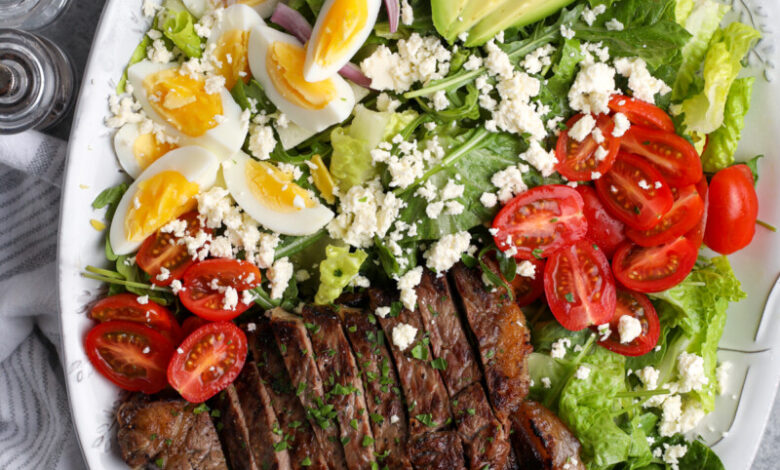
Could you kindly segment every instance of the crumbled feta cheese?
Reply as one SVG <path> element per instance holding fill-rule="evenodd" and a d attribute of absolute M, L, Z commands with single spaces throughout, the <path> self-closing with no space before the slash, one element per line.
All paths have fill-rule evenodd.
<path fill-rule="evenodd" d="M 644 368 L 636 371 L 635 374 L 641 381 L 647 390 L 656 390 L 658 386 L 658 381 L 660 377 L 660 371 L 652 366 L 645 366 Z"/>
<path fill-rule="evenodd" d="M 599 172 L 595 171 L 592 171 L 590 177 L 591 175 L 591 180 L 596 180 L 600 179 L 603 175 Z"/>
<path fill-rule="evenodd" d="M 349 285 L 352 287 L 365 288 L 369 288 L 371 285 L 370 280 L 366 277 L 361 275 L 357 275 L 350 281 Z"/>
<path fill-rule="evenodd" d="M 445 186 L 442 190 L 441 195 L 441 199 L 444 201 L 450 200 L 462 197 L 464 193 L 465 189 L 465 185 L 461 184 L 458 184 L 454 181 L 450 180 Z"/>
<path fill-rule="evenodd" d="M 469 248 L 471 240 L 471 236 L 468 232 L 464 231 L 453 234 L 445 235 L 438 241 L 431 246 L 423 255 L 427 262 L 427 266 L 434 271 L 438 273 L 443 273 L 450 269 L 453 265 L 459 261 L 463 253 L 467 252 Z"/>
<path fill-rule="evenodd" d="M 621 22 L 616 18 L 611 18 L 605 25 L 608 31 L 623 31 L 624 29 L 624 24 Z"/>
<path fill-rule="evenodd" d="M 555 166 L 558 162 L 555 156 L 555 151 L 545 151 L 536 140 L 531 141 L 529 149 L 520 155 L 520 158 L 526 161 L 539 171 L 545 177 L 552 175 L 555 171 Z"/>
<path fill-rule="evenodd" d="M 641 189 L 646 190 L 650 190 L 652 187 L 645 179 L 641 179 L 637 184 Z"/>
<path fill-rule="evenodd" d="M 631 124 L 627 117 L 622 113 L 616 113 L 613 118 L 615 125 L 612 134 L 615 137 L 620 137 L 624 136 L 626 132 L 631 128 Z"/>
<path fill-rule="evenodd" d="M 376 105 L 378 111 L 383 112 L 394 112 L 400 107 L 402 103 L 400 101 L 393 98 L 385 92 L 381 92 L 377 97 L 377 101 Z"/>
<path fill-rule="evenodd" d="M 548 108 L 537 103 L 532 103 L 530 100 L 538 95 L 541 89 L 541 84 L 539 80 L 523 72 L 514 72 L 509 78 L 501 79 L 496 88 L 501 99 L 497 107 L 493 107 L 492 119 L 486 122 L 486 129 L 496 133 L 498 129 L 520 135 L 528 133 L 535 140 L 542 140 L 548 135 L 543 119 L 549 112 Z M 481 105 L 487 104 L 493 106 L 493 102 L 487 103 L 488 99 L 480 97 Z"/>
<path fill-rule="evenodd" d="M 488 208 L 492 208 L 496 206 L 498 202 L 498 197 L 494 193 L 484 192 L 480 198 L 480 202 L 484 207 Z"/>
<path fill-rule="evenodd" d="M 139 103 L 130 95 L 118 96 L 114 93 L 109 95 L 108 103 L 111 115 L 105 121 L 107 126 L 113 128 L 119 128 L 128 123 L 138 123 L 144 121 L 146 117 L 143 112 Z"/>
<path fill-rule="evenodd" d="M 615 88 L 615 69 L 604 63 L 592 63 L 594 64 L 583 65 L 578 73 L 572 86 L 568 94 L 568 98 L 571 108 L 586 114 L 601 114 L 609 112 L 608 104 L 612 95 L 616 93 Z"/>
<path fill-rule="evenodd" d="M 160 7 L 159 3 L 154 0 L 144 0 L 142 10 L 144 17 L 149 18 L 153 18 Z"/>
<path fill-rule="evenodd" d="M 523 68 L 530 74 L 538 74 L 546 67 L 551 65 L 551 56 L 555 50 L 553 46 L 549 44 L 538 48 L 525 57 L 522 63 Z"/>
<path fill-rule="evenodd" d="M 271 299 L 281 299 L 291 280 L 294 272 L 294 267 L 287 257 L 275 261 L 272 267 L 267 270 L 267 276 L 271 281 Z"/>
<path fill-rule="evenodd" d="M 414 11 L 408 0 L 401 0 L 400 6 L 401 12 L 401 20 L 402 24 L 407 25 L 411 25 L 414 21 Z"/>
<path fill-rule="evenodd" d="M 678 356 L 677 367 L 681 381 L 680 386 L 680 393 L 685 393 L 696 390 L 697 391 L 701 390 L 703 386 L 708 384 L 709 380 L 704 370 L 704 361 L 702 357 L 692 353 L 683 352 Z"/>
<path fill-rule="evenodd" d="M 517 264 L 516 272 L 519 276 L 528 278 L 533 279 L 536 277 L 536 267 L 531 261 L 525 260 Z"/>
<path fill-rule="evenodd" d="M 482 58 L 476 55 L 471 55 L 465 63 L 464 62 L 463 68 L 468 71 L 473 71 L 478 69 L 482 67 L 483 62 Z"/>
<path fill-rule="evenodd" d="M 603 14 L 606 10 L 606 5 L 600 4 L 593 8 L 587 8 L 583 11 L 582 16 L 583 20 L 589 25 L 587 26 L 592 26 L 596 20 L 599 15 Z"/>
<path fill-rule="evenodd" d="M 395 414 L 391 416 L 390 420 L 391 424 L 395 424 L 399 422 L 400 420 L 400 418 Z"/>
<path fill-rule="evenodd" d="M 542 377 L 541 380 L 542 384 L 545 389 L 550 389 L 551 387 L 551 379 L 548 377 Z"/>
<path fill-rule="evenodd" d="M 446 109 L 450 106 L 450 102 L 447 96 L 445 91 L 441 90 L 434 93 L 431 98 L 431 103 L 434 110 L 438 111 L 442 111 Z"/>
<path fill-rule="evenodd" d="M 384 193 L 381 183 L 376 179 L 363 186 L 354 186 L 341 199 L 340 214 L 328 224 L 328 230 L 332 238 L 343 240 L 351 246 L 359 248 L 371 247 L 375 236 L 384 237 L 397 217 L 404 203 L 391 192 Z"/>
<path fill-rule="evenodd" d="M 576 379 L 585 380 L 589 378 L 591 372 L 591 368 L 589 366 L 585 365 L 581 365 L 577 370 L 575 374 Z"/>
<path fill-rule="evenodd" d="M 566 349 L 571 346 L 571 341 L 567 338 L 561 338 L 554 342 L 552 345 L 550 354 L 552 358 L 557 359 L 564 359 L 567 353 Z"/>
<path fill-rule="evenodd" d="M 249 305 L 253 304 L 255 300 L 258 297 L 250 290 L 243 290 L 242 295 L 241 302 L 245 305 Z M 252 330 L 249 330 L 251 323 L 248 326 L 248 330 L 250 331 Z"/>
<path fill-rule="evenodd" d="M 237 290 L 233 286 L 229 286 L 225 288 L 223 295 L 222 309 L 230 311 L 235 310 L 237 305 L 239 301 L 238 294 Z"/>
<path fill-rule="evenodd" d="M 173 53 L 167 49 L 165 42 L 161 39 L 157 39 L 152 42 L 152 45 L 147 48 L 147 58 L 154 63 L 166 64 L 172 61 L 174 57 Z"/>
<path fill-rule="evenodd" d="M 582 142 L 593 132 L 596 125 L 596 121 L 592 115 L 586 114 L 573 125 L 569 130 L 569 136 L 578 142 Z"/>
<path fill-rule="evenodd" d="M 437 219 L 442 212 L 444 208 L 444 202 L 439 201 L 429 204 L 426 208 L 426 215 L 431 219 Z"/>
<path fill-rule="evenodd" d="M 716 374 L 719 385 L 720 391 L 720 395 L 724 395 L 727 393 L 730 370 L 731 370 L 733 366 L 731 362 L 725 361 L 718 366 L 716 370 Z"/>
<path fill-rule="evenodd" d="M 421 266 L 415 267 L 417 268 L 412 269 L 399 278 L 397 282 L 397 286 L 400 292 L 400 299 L 405 308 L 409 310 L 415 310 L 417 302 L 417 294 L 415 289 L 420 283 L 422 278 L 423 270 Z"/>
<path fill-rule="evenodd" d="M 628 87 L 632 91 L 634 98 L 650 103 L 655 103 L 655 94 L 666 95 L 672 91 L 670 87 L 661 80 L 656 78 L 651 75 L 644 60 L 640 58 L 631 59 L 625 58 L 621 58 L 615 61 L 615 68 L 620 75 L 628 78 Z"/>
<path fill-rule="evenodd" d="M 465 209 L 464 205 L 458 201 L 453 200 L 445 202 L 446 214 L 451 215 L 459 215 L 463 213 Z"/>
<path fill-rule="evenodd" d="M 562 37 L 566 39 L 572 39 L 575 37 L 575 33 L 573 29 L 570 27 L 566 25 L 561 25 L 560 30 Z"/>
<path fill-rule="evenodd" d="M 269 160 L 271 156 L 271 152 L 275 149 L 277 143 L 274 134 L 273 130 L 270 126 L 258 125 L 253 124 L 250 127 L 248 148 L 251 154 L 256 158 L 260 160 Z"/>
<path fill-rule="evenodd" d="M 686 454 L 688 449 L 686 445 L 669 445 L 664 445 L 665 450 L 663 456 L 663 461 L 671 467 L 671 470 L 679 470 L 679 460 L 683 458 Z"/>
<path fill-rule="evenodd" d="M 640 320 L 630 315 L 622 315 L 619 320 L 618 326 L 618 330 L 620 337 L 620 342 L 623 344 L 627 344 L 632 342 L 642 334 L 642 325 Z"/>
<path fill-rule="evenodd" d="M 403 323 L 394 327 L 391 336 L 392 336 L 393 344 L 403 351 L 413 344 L 417 334 L 418 329 L 408 324 Z"/>
<path fill-rule="evenodd" d="M 170 286 L 173 294 L 176 295 L 185 290 L 187 289 L 183 287 L 183 286 L 181 281 L 177 279 L 171 282 Z"/>
<path fill-rule="evenodd" d="M 604 161 L 610 152 L 602 146 L 598 146 L 594 154 L 595 157 L 597 161 Z"/>
<path fill-rule="evenodd" d="M 605 138 L 601 129 L 597 127 L 592 131 L 592 133 L 591 134 L 595 142 L 600 145 L 601 144 L 605 142 Z"/>
<path fill-rule="evenodd" d="M 606 341 L 611 335 L 612 334 L 609 323 L 604 323 L 606 324 L 598 325 L 597 330 L 600 337 L 599 340 L 602 341 Z"/>
<path fill-rule="evenodd" d="M 136 299 L 137 303 L 142 304 L 140 305 L 145 305 L 149 303 L 149 296 L 147 295 L 143 295 L 145 296 L 138 296 Z"/>
<path fill-rule="evenodd" d="M 682 401 L 680 395 L 673 395 L 668 397 L 663 401 L 662 408 L 662 419 L 658 426 L 659 434 L 664 437 L 671 436 L 679 432 L 679 421 L 682 415 Z"/>
<path fill-rule="evenodd" d="M 374 314 L 380 318 L 386 318 L 389 314 L 391 309 L 392 308 L 384 306 L 386 307 L 379 307 L 375 310 Z"/>
<path fill-rule="evenodd" d="M 162 282 L 167 281 L 170 277 L 170 270 L 164 267 L 160 267 L 160 271 L 159 272 L 155 277 L 156 280 Z"/>
<path fill-rule="evenodd" d="M 400 93 L 407 91 L 416 82 L 426 83 L 432 80 L 443 78 L 449 71 L 452 52 L 442 44 L 439 38 L 432 36 L 424 38 L 417 33 L 413 33 L 409 38 L 399 40 L 397 44 L 398 52 L 392 52 L 386 45 L 380 45 L 371 56 L 362 61 L 360 65 L 364 74 L 372 80 L 372 88 L 378 90 L 392 90 Z"/>
<path fill-rule="evenodd" d="M 495 40 L 489 41 L 485 47 L 488 55 L 484 62 L 490 74 L 505 80 L 511 79 L 514 72 L 514 68 L 507 53 L 499 47 L 496 44 Z"/>

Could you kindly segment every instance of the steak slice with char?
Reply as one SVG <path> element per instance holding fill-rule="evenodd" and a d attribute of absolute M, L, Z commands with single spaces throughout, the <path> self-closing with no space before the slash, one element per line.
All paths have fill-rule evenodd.
<path fill-rule="evenodd" d="M 421 470 L 466 470 L 462 442 L 458 434 L 452 431 L 438 431 L 424 434 L 413 439 L 410 445 L 413 458 L 412 462 L 415 468 Z"/>
<path fill-rule="evenodd" d="M 366 394 L 366 401 L 371 418 L 371 424 L 380 467 L 396 470 L 408 470 L 412 468 L 409 460 L 407 447 L 408 435 L 407 420 L 402 398 L 400 394 L 400 384 L 388 350 L 384 333 L 376 324 L 377 320 L 364 311 L 342 307 L 337 312 L 342 319 L 361 371 Z"/>
<path fill-rule="evenodd" d="M 118 407 L 116 418 L 118 425 L 117 437 L 120 453 L 124 461 L 133 469 L 158 469 L 157 462 L 163 463 L 165 469 L 180 470 L 227 470 L 228 468 L 216 430 L 208 413 L 193 412 L 196 406 L 180 398 L 157 398 L 138 393 L 134 393 Z"/>
<path fill-rule="evenodd" d="M 220 416 L 217 420 L 219 433 L 231 467 L 249 470 L 257 470 L 261 469 L 251 448 L 251 436 L 238 396 L 235 385 L 231 384 L 211 400 L 211 405 L 220 411 Z"/>
<path fill-rule="evenodd" d="M 336 417 L 340 430 L 340 437 L 343 447 L 348 468 L 355 470 L 370 468 L 375 461 L 375 446 L 365 399 L 365 393 L 356 361 L 351 351 L 350 345 L 344 333 L 340 319 L 331 308 L 317 306 L 306 306 L 302 311 L 310 336 L 316 363 L 324 384 L 326 400 L 336 411 Z"/>
<path fill-rule="evenodd" d="M 265 322 L 248 325 L 248 343 L 261 379 L 265 385 L 281 429 L 286 439 L 291 466 L 294 470 L 325 470 L 329 468 L 327 461 L 320 448 L 310 423 L 308 422 L 304 408 L 296 395 L 278 348 L 269 323 Z"/>
<path fill-rule="evenodd" d="M 489 291 L 485 288 L 480 268 L 470 269 L 462 263 L 457 263 L 450 272 L 462 302 L 463 308 L 471 330 L 476 340 L 482 363 L 490 399 L 499 421 L 505 422 L 518 409 L 528 393 L 530 379 L 528 369 L 527 357 L 532 351 L 529 332 L 522 310 L 510 300 L 504 287 Z M 485 260 L 492 271 L 500 275 L 497 263 L 487 257 Z"/>
<path fill-rule="evenodd" d="M 252 361 L 246 363 L 235 383 L 236 390 L 249 434 L 249 447 L 259 468 L 271 470 L 291 470 L 290 458 L 286 444 L 282 444 L 283 436 L 279 422 L 271 402 L 271 396 L 268 390 L 268 386 L 261 380 L 256 363 Z"/>
<path fill-rule="evenodd" d="M 436 358 L 444 361 L 445 368 L 440 371 L 450 396 L 453 397 L 466 387 L 475 382 L 481 380 L 481 374 L 470 344 L 467 339 L 455 304 L 453 300 L 448 281 L 444 276 L 438 277 L 431 270 L 425 270 L 420 283 L 416 289 L 420 315 L 426 330 L 429 334 L 431 347 Z"/>
<path fill-rule="evenodd" d="M 580 456 L 581 444 L 574 435 L 554 413 L 539 403 L 527 400 L 512 417 L 513 428 L 512 441 L 524 464 L 524 468 L 531 470 L 586 470 Z"/>
<path fill-rule="evenodd" d="M 271 326 L 291 382 L 302 405 L 326 460 L 332 468 L 338 470 L 347 469 L 344 451 L 339 440 L 338 427 L 334 419 L 336 412 L 331 405 L 327 405 L 323 382 L 313 355 L 313 347 L 306 330 L 303 319 L 278 308 L 266 313 L 271 321 Z"/>
<path fill-rule="evenodd" d="M 468 460 L 468 468 L 475 470 L 486 468 L 501 470 L 508 468 L 511 449 L 507 430 L 496 418 L 491 409 L 481 383 L 474 383 L 457 395 L 453 401 L 453 407 L 457 429 L 462 439 Z"/>
<path fill-rule="evenodd" d="M 446 388 L 438 371 L 432 367 L 430 362 L 432 358 L 430 348 L 424 338 L 425 330 L 418 312 L 402 308 L 396 316 L 389 315 L 384 318 L 378 318 L 387 338 L 392 338 L 394 328 L 406 324 L 416 328 L 417 334 L 413 344 L 402 351 L 392 340 L 388 341 L 397 369 L 402 389 L 406 399 L 410 417 L 410 434 L 413 439 L 422 434 L 440 429 L 447 425 L 451 417 Z M 385 292 L 373 289 L 370 293 L 372 312 L 379 307 L 391 305 L 391 299 Z M 412 356 L 416 352 L 420 359 Z M 414 452 L 410 453 L 414 460 Z"/>

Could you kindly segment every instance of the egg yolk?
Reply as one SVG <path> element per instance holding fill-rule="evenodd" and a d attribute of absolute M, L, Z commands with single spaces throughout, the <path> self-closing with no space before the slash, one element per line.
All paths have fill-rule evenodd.
<path fill-rule="evenodd" d="M 254 197 L 266 207 L 281 213 L 290 213 L 297 212 L 305 208 L 311 208 L 316 206 L 316 202 L 311 198 L 307 191 L 295 183 L 291 174 L 283 172 L 270 163 L 251 160 L 245 164 L 245 173 L 248 185 Z"/>
<path fill-rule="evenodd" d="M 322 196 L 327 202 L 331 204 L 335 203 L 335 189 L 336 185 L 334 180 L 326 165 L 324 163 L 320 155 L 314 155 L 311 160 L 311 161 L 317 168 L 311 167 L 311 175 L 315 186 L 320 192 Z"/>
<path fill-rule="evenodd" d="M 226 79 L 225 85 L 227 89 L 232 90 L 234 86 L 239 80 L 248 83 L 251 75 L 248 59 L 248 45 L 249 35 L 248 31 L 238 30 L 231 30 L 222 35 L 218 40 L 214 55 L 219 65 L 217 72 Z"/>
<path fill-rule="evenodd" d="M 151 74 L 144 79 L 143 84 L 149 102 L 153 109 L 164 119 L 180 131 L 191 137 L 199 137 L 218 125 L 217 116 L 223 114 L 223 107 L 220 93 L 208 94 L 205 88 L 205 79 L 200 77 L 194 78 L 188 75 L 181 75 L 177 69 L 170 69 Z"/>
<path fill-rule="evenodd" d="M 365 27 L 368 21 L 368 9 L 364 0 L 336 0 L 329 9 L 319 31 L 319 35 L 315 40 L 314 61 L 325 68 L 343 59 L 348 52 L 348 48 L 356 44 L 356 37 Z"/>
<path fill-rule="evenodd" d="M 155 134 L 142 134 L 137 137 L 133 143 L 133 154 L 141 170 L 145 169 L 152 163 L 173 149 L 178 147 L 174 144 L 163 142 L 159 142 L 154 135 Z"/>
<path fill-rule="evenodd" d="M 319 110 L 324 108 L 332 101 L 337 98 L 338 93 L 331 79 L 315 82 L 307 82 L 304 78 L 303 72 L 305 60 L 305 50 L 300 46 L 284 42 L 274 42 L 269 49 L 266 58 L 266 64 L 269 77 L 275 88 L 286 100 L 304 109 L 313 110 Z"/>
<path fill-rule="evenodd" d="M 180 172 L 170 170 L 161 172 L 139 183 L 124 221 L 126 239 L 129 241 L 138 242 L 143 240 L 165 224 L 185 213 L 195 208 L 196 202 L 194 196 L 199 192 L 199 184 L 188 181 Z"/>

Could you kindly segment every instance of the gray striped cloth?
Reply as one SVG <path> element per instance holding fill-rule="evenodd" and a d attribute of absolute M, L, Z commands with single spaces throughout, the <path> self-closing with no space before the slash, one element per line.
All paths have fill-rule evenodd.
<path fill-rule="evenodd" d="M 56 247 L 61 180 L 65 159 L 65 142 L 33 131 L 0 138 L 0 470 L 80 470 L 85 468 L 71 422 L 61 363 L 59 359 L 59 330 L 56 275 Z"/>

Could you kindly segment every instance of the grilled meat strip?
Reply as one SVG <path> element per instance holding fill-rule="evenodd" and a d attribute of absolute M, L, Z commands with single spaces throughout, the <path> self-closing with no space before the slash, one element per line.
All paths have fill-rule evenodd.
<path fill-rule="evenodd" d="M 315 359 L 320 375 L 323 379 L 327 402 L 335 408 L 347 465 L 350 469 L 357 470 L 369 468 L 375 461 L 375 446 L 365 399 L 365 393 L 359 370 L 348 341 L 344 333 L 340 319 L 333 310 L 327 307 L 308 306 L 303 309 L 303 314 L 312 344 Z"/>
<path fill-rule="evenodd" d="M 366 394 L 366 402 L 370 416 L 376 451 L 380 467 L 396 470 L 408 470 L 412 468 L 409 460 L 407 445 L 408 437 L 407 420 L 403 405 L 398 378 L 388 350 L 384 333 L 376 324 L 377 320 L 364 311 L 342 307 L 337 311 L 342 320 L 360 369 Z"/>
<path fill-rule="evenodd" d="M 273 332 L 296 394 L 301 401 L 318 442 L 319 446 L 331 468 L 338 470 L 347 469 L 344 451 L 339 440 L 338 427 L 334 420 L 336 412 L 331 405 L 327 405 L 323 382 L 314 359 L 312 343 L 307 334 L 303 319 L 278 308 L 266 313 L 270 318 Z"/>
<path fill-rule="evenodd" d="M 458 263 L 451 271 L 455 286 L 460 296 L 465 314 L 478 346 L 491 402 L 498 418 L 504 423 L 518 409 L 528 393 L 529 379 L 527 356 L 531 353 L 530 334 L 521 309 L 509 299 L 505 289 L 500 288 L 490 291 L 486 290 L 480 269 L 470 269 L 462 263 Z M 489 266 L 495 273 L 500 274 L 497 263 L 489 259 L 485 259 Z"/>
<path fill-rule="evenodd" d="M 430 432 L 414 438 L 410 444 L 413 458 L 412 462 L 415 468 L 421 470 L 466 470 L 463 454 L 463 448 L 461 440 L 457 433 L 450 431 L 441 431 L 437 432 Z"/>
<path fill-rule="evenodd" d="M 231 384 L 210 401 L 214 407 L 220 411 L 220 418 L 217 418 L 219 434 L 229 461 L 232 468 L 239 468 L 249 470 L 257 470 L 261 469 L 251 449 L 250 432 L 234 384 Z"/>
<path fill-rule="evenodd" d="M 468 468 L 475 470 L 486 468 L 500 470 L 508 468 L 508 461 L 511 451 L 508 433 L 503 425 L 495 417 L 490 407 L 481 383 L 474 383 L 457 395 L 453 401 L 453 407 L 457 429 L 464 444 L 468 461 Z"/>
<path fill-rule="evenodd" d="M 296 470 L 325 470 L 329 468 L 326 459 L 323 455 L 300 400 L 295 395 L 295 389 L 292 384 L 277 346 L 269 323 L 262 322 L 255 324 L 250 324 L 248 335 L 249 346 L 258 370 L 260 378 L 265 385 L 281 429 L 287 444 L 291 467 Z"/>
<path fill-rule="evenodd" d="M 394 328 L 406 324 L 418 329 L 414 344 L 402 351 L 392 340 L 388 341 L 391 352 L 394 358 L 403 392 L 406 398 L 410 419 L 410 434 L 414 438 L 422 434 L 440 429 L 446 426 L 451 417 L 446 389 L 439 373 L 431 365 L 431 351 L 424 337 L 425 331 L 418 312 L 402 308 L 396 317 L 389 315 L 378 319 L 387 337 L 392 339 Z M 391 298 L 384 292 L 373 289 L 370 293 L 372 311 L 391 304 Z M 419 359 L 411 356 L 417 351 Z"/>
<path fill-rule="evenodd" d="M 271 396 L 268 390 L 269 386 L 261 380 L 257 366 L 255 362 L 247 362 L 235 383 L 236 389 L 249 433 L 249 446 L 260 469 L 277 470 L 291 470 L 290 458 L 286 444 L 282 444 L 284 437 L 277 417 L 271 402 Z"/>
<path fill-rule="evenodd" d="M 435 357 L 444 362 L 445 368 L 440 372 L 449 393 L 450 397 L 454 397 L 464 388 L 481 379 L 481 373 L 461 323 L 446 277 L 438 277 L 431 270 L 425 270 L 421 281 L 416 290 L 420 314 L 426 331 L 430 334 L 430 343 Z"/>
<path fill-rule="evenodd" d="M 586 470 L 581 460 L 580 455 L 581 446 L 579 441 L 560 419 L 551 411 L 539 403 L 531 401 L 527 401 L 522 404 L 518 412 L 512 415 L 513 430 L 512 441 L 524 464 L 524 468 L 531 470 Z"/>
<path fill-rule="evenodd" d="M 196 406 L 180 398 L 156 398 L 139 393 L 135 393 L 119 406 L 117 413 L 118 430 L 117 438 L 122 459 L 133 469 L 158 469 L 157 463 L 162 463 L 166 469 L 179 470 L 227 470 L 228 468 L 215 428 L 208 413 L 193 413 Z"/>

